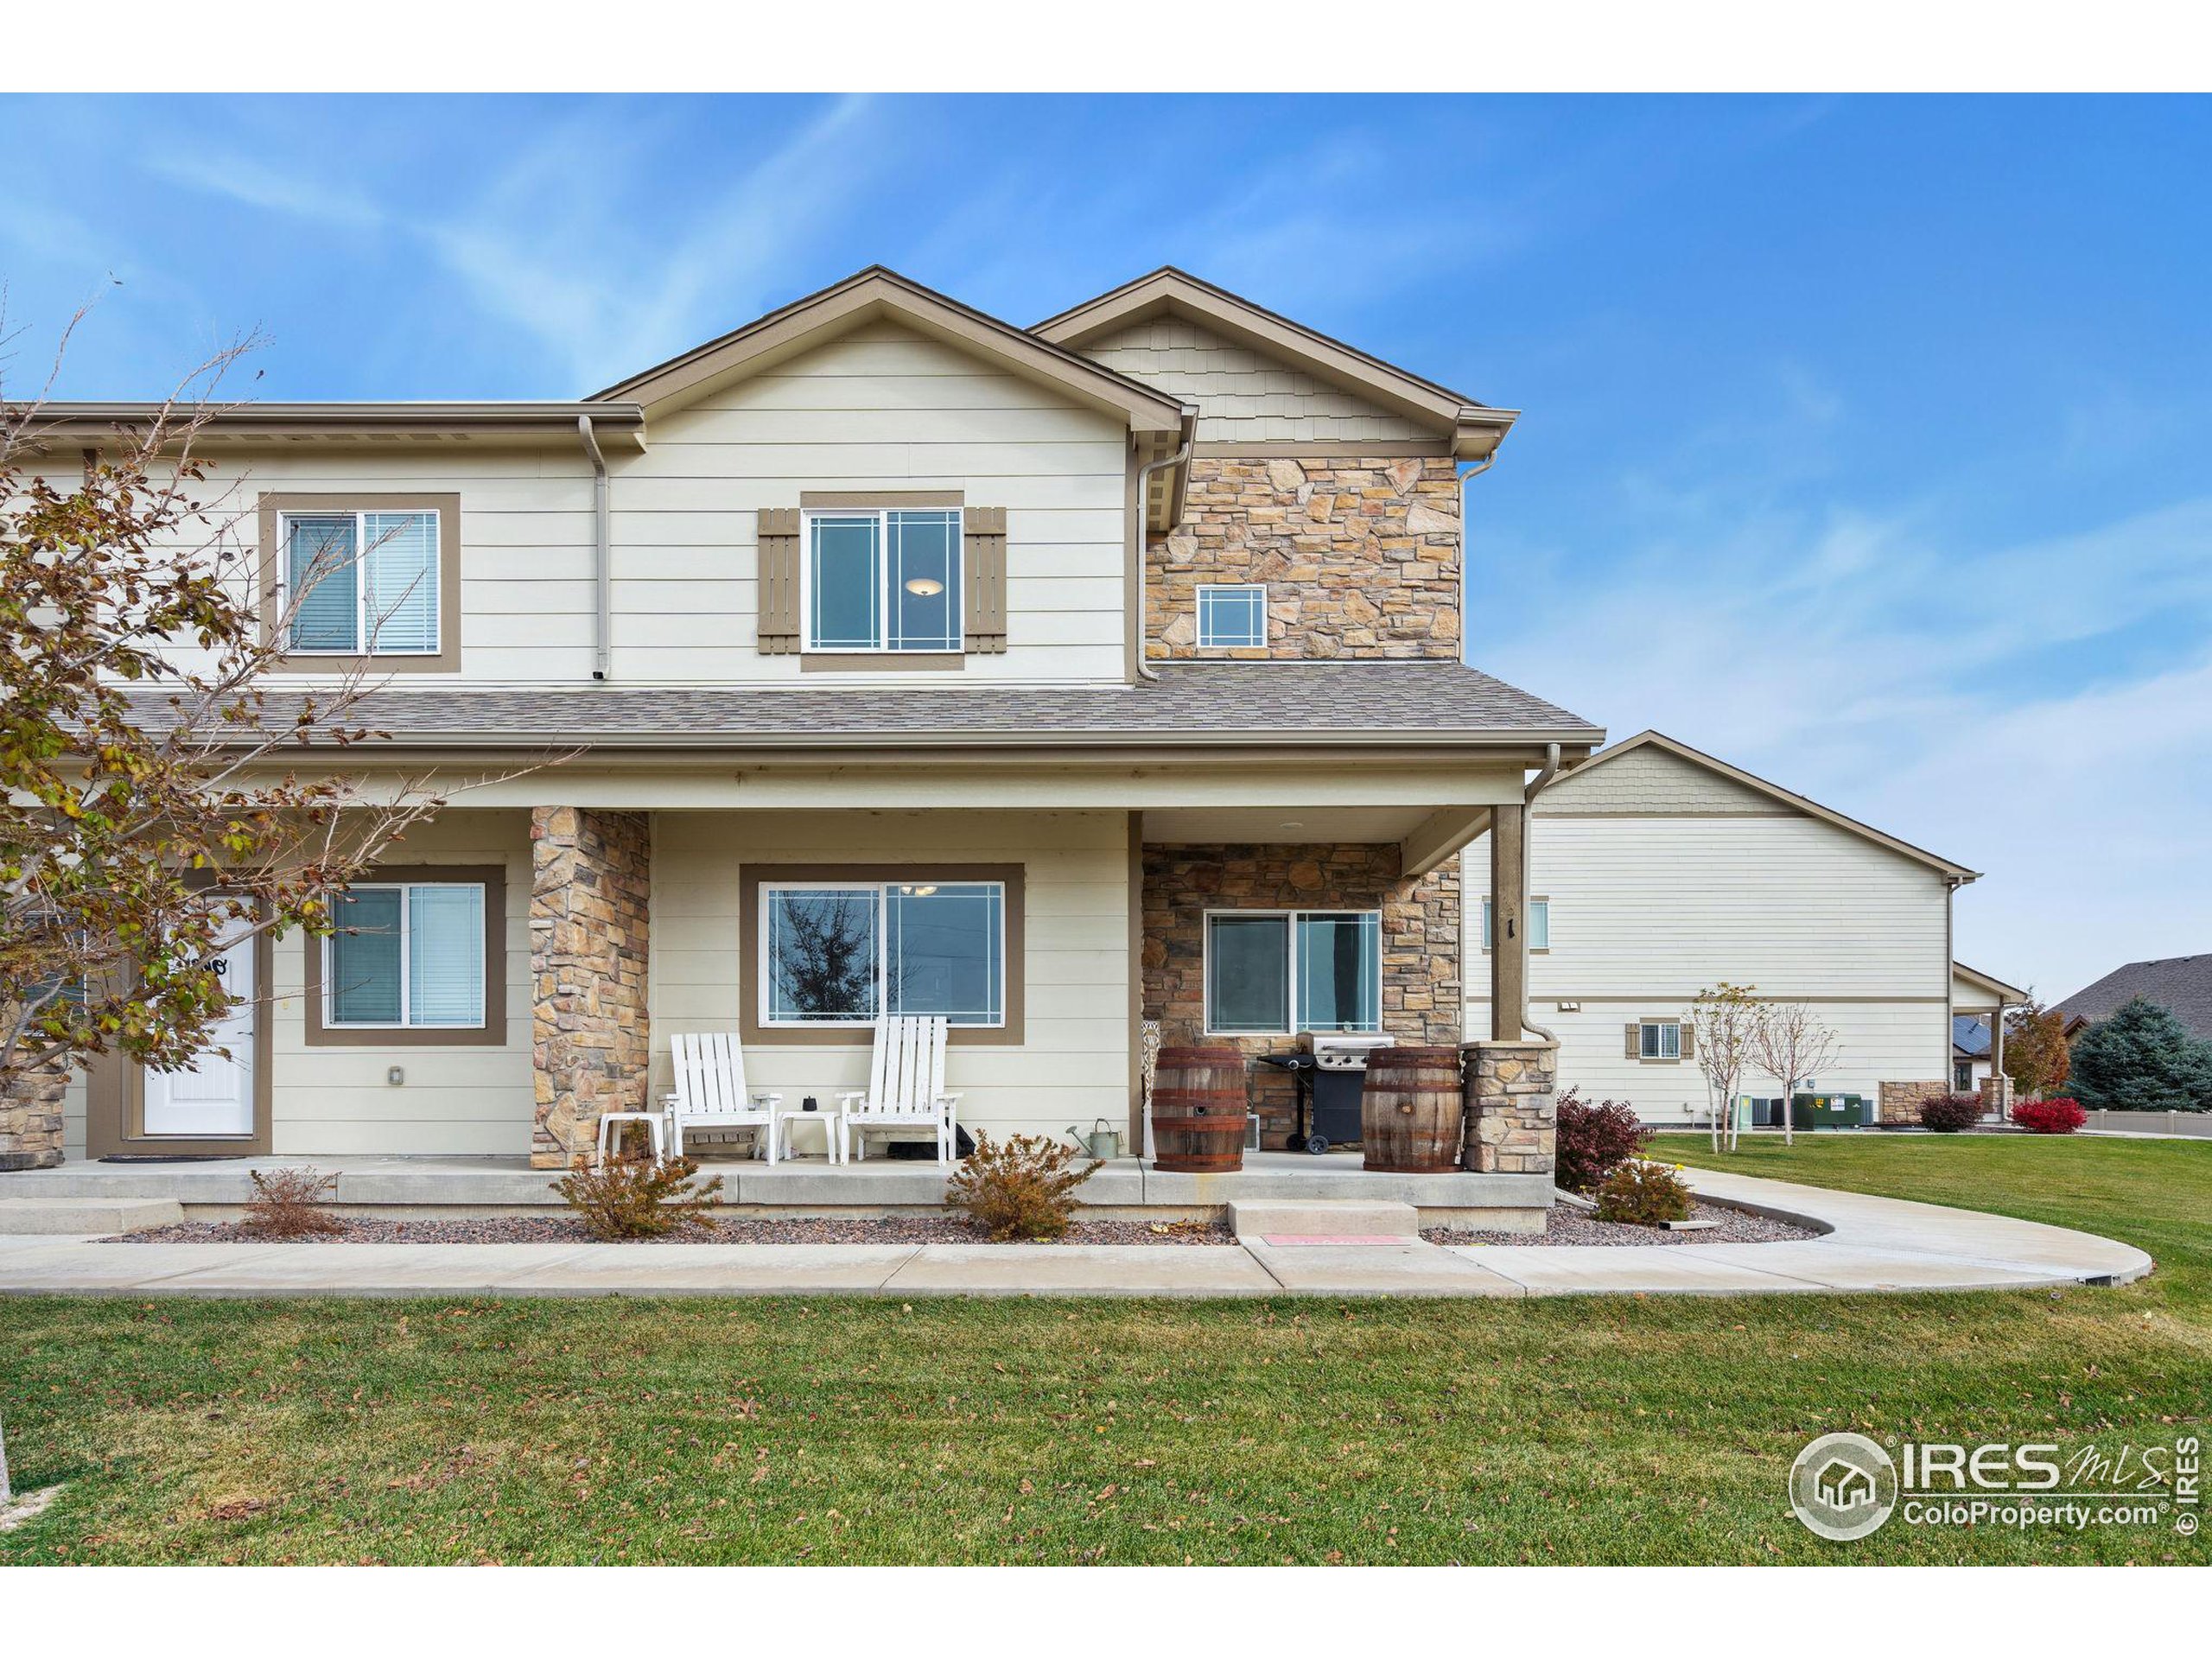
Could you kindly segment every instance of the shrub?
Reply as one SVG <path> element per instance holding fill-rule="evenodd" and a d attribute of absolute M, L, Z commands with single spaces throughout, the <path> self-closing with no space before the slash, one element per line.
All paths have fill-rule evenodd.
<path fill-rule="evenodd" d="M 2011 1113 L 2013 1122 L 2036 1134 L 2061 1135 L 2072 1134 L 2084 1127 L 2088 1116 L 2083 1108 L 2072 1098 L 2063 1097 L 2024 1102 L 2015 1103 Z"/>
<path fill-rule="evenodd" d="M 245 1236 L 258 1239 L 298 1239 L 342 1233 L 343 1223 L 319 1205 L 335 1192 L 336 1178 L 322 1176 L 314 1168 L 289 1168 L 266 1172 L 251 1172 L 255 1195 L 246 1202 L 238 1230 Z"/>
<path fill-rule="evenodd" d="M 1605 1178 L 1597 1190 L 1596 1215 L 1599 1220 L 1653 1226 L 1667 1222 L 1688 1219 L 1693 1198 L 1675 1166 L 1638 1160 L 1624 1163 Z"/>
<path fill-rule="evenodd" d="M 1974 1128 L 1981 1120 L 1984 1105 L 1980 1096 L 1973 1094 L 1946 1094 L 1926 1097 L 1919 1103 L 1918 1116 L 1923 1128 L 1939 1133 L 1956 1133 Z"/>
<path fill-rule="evenodd" d="M 609 1241 L 658 1237 L 685 1230 L 711 1231 L 713 1224 L 708 1214 L 716 1205 L 722 1184 L 719 1175 L 698 1183 L 698 1164 L 686 1157 L 659 1164 L 645 1153 L 629 1153 L 626 1148 L 595 1170 L 579 1154 L 570 1173 L 551 1184 L 594 1238 Z"/>
<path fill-rule="evenodd" d="M 1018 1135 L 995 1144 L 988 1135 L 979 1135 L 973 1152 L 961 1162 L 947 1186 L 948 1198 L 987 1229 L 993 1241 L 1052 1239 L 1066 1233 L 1076 1203 L 1069 1195 L 1103 1164 L 1094 1160 L 1077 1172 L 1069 1168 L 1078 1155 L 1075 1147 L 1045 1137 Z"/>
<path fill-rule="evenodd" d="M 1556 1100 L 1556 1185 L 1563 1190 L 1586 1195 L 1595 1191 L 1609 1174 L 1630 1160 L 1638 1156 L 1656 1130 L 1639 1123 L 1630 1105 L 1608 1099 L 1593 1105 L 1582 1102 L 1572 1086 Z"/>

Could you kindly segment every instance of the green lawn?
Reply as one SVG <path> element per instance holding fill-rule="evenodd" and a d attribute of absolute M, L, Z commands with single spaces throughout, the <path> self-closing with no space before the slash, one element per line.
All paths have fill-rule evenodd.
<path fill-rule="evenodd" d="M 1783 1495 L 1787 1466 L 1808 1438 L 1839 1427 L 1921 1438 L 2171 1440 L 2176 1421 L 2202 1421 L 2212 1347 L 2212 1144 L 1873 1136 L 1747 1147 L 1732 1167 L 2070 1222 L 2141 1243 L 2161 1270 L 2130 1288 L 1952 1296 L 1263 1304 L 810 1300 L 282 1302 L 0 1300 L 0 1396 L 18 1486 L 69 1484 L 44 1517 L 0 1539 L 0 1561 L 1793 1561 L 2204 1560 L 2204 1542 L 2160 1532 L 1883 1531 L 1858 1544 L 1824 1544 L 1797 1526 Z"/>

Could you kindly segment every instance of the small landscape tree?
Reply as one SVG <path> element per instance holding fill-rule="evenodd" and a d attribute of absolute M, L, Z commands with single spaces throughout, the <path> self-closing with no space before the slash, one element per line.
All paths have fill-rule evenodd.
<path fill-rule="evenodd" d="M 1738 1134 L 1734 1107 L 1744 1071 L 1752 1058 L 1759 1010 L 1752 987 L 1724 982 L 1700 992 L 1684 1015 L 1694 1057 L 1706 1084 L 1712 1116 L 1712 1141 L 1714 1151 L 1736 1149 Z"/>
<path fill-rule="evenodd" d="M 2056 1010 L 2046 1009 L 2032 999 L 2006 1016 L 2004 1039 L 2004 1071 L 2012 1084 L 2016 1096 L 2024 1100 L 2044 1097 L 2067 1083 L 2071 1062 L 2064 1031 L 2065 1017 Z"/>
<path fill-rule="evenodd" d="M 2192 1039 L 2170 1010 L 2139 997 L 2132 998 L 2108 1019 L 2088 1027 L 2075 1039 L 2071 1053 L 2071 1094 L 2087 1109 L 2121 1111 L 2212 1111 L 2212 1045 Z"/>
<path fill-rule="evenodd" d="M 1757 1005 L 1752 1020 L 1752 1046 L 1761 1068 L 1782 1084 L 1784 1144 L 1794 1144 L 1791 1106 L 1797 1084 L 1828 1069 L 1838 1057 L 1839 1036 L 1803 1002 L 1774 1002 Z"/>
<path fill-rule="evenodd" d="M 330 766 L 337 754 L 375 734 L 358 722 L 359 705 L 376 683 L 357 671 L 306 691 L 271 692 L 264 677 L 286 652 L 300 601 L 337 563 L 320 557 L 292 576 L 288 603 L 262 603 L 260 553 L 236 531 L 242 515 L 210 479 L 194 442 L 217 410 L 211 391 L 236 351 L 212 359 L 148 420 L 94 438 L 54 430 L 37 402 L 0 404 L 0 1170 L 60 1160 L 58 1094 L 70 1068 L 109 1052 L 160 1071 L 191 1065 L 236 1001 L 222 983 L 223 957 L 267 934 L 334 932 L 332 899 L 446 798 L 419 778 L 372 795 Z"/>

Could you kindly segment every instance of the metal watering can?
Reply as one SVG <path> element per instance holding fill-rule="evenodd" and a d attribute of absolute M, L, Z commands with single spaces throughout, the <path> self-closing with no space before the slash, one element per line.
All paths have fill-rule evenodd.
<path fill-rule="evenodd" d="M 1103 1160 L 1116 1160 L 1122 1156 L 1122 1132 L 1110 1128 L 1103 1116 L 1096 1120 L 1094 1128 L 1086 1135 L 1072 1125 L 1068 1126 L 1066 1133 L 1079 1143 L 1087 1147 L 1089 1154 L 1093 1159 Z"/>

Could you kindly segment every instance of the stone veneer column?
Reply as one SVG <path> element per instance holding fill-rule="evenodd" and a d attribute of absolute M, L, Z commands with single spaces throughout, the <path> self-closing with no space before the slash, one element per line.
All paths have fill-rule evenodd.
<path fill-rule="evenodd" d="M 68 1084 L 68 1071 L 57 1065 L 45 1065 L 27 1069 L 0 1084 L 0 1173 L 56 1166 L 63 1162 L 63 1103 Z"/>
<path fill-rule="evenodd" d="M 593 1150 L 601 1111 L 645 1109 L 650 1052 L 647 956 L 651 872 L 650 819 L 645 814 L 542 805 L 531 812 L 532 879 L 529 913 L 536 1096 L 531 1162 L 540 1168 L 565 1168 L 577 1154 Z"/>
<path fill-rule="evenodd" d="M 1916 1124 L 1919 1121 L 1918 1109 L 1923 1100 L 1952 1092 L 1948 1079 L 1925 1081 L 1881 1081 L 1878 1085 L 1878 1121 L 1884 1124 Z"/>
<path fill-rule="evenodd" d="M 1555 1117 L 1556 1043 L 1540 1041 L 1501 1042 L 1482 1041 L 1464 1045 L 1465 1166 L 1471 1172 L 1551 1174 L 1555 1169 Z"/>

